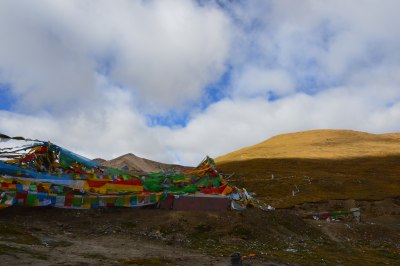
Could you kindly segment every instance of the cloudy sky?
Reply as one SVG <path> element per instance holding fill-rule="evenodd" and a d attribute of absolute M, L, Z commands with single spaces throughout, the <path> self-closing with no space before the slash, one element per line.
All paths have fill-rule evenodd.
<path fill-rule="evenodd" d="M 50 141 L 87 156 L 109 159 L 130 152 L 153 160 L 195 165 L 207 155 L 216 157 L 245 146 L 255 144 L 276 134 L 320 128 L 350 129 L 378 133 L 400 131 L 400 1 L 394 0 L 319 0 L 275 1 L 181 0 L 144 1 L 114 0 L 43 0 L 39 1 L 1 0 L 0 6 L 0 133 Z"/>

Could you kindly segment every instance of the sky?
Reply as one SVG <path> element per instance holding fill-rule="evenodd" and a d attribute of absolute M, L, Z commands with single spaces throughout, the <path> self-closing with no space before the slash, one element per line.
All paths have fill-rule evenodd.
<path fill-rule="evenodd" d="M 196 165 L 207 155 L 217 157 L 240 148 L 258 143 L 278 134 L 315 129 L 350 129 L 373 133 L 400 132 L 400 126 L 400 1 L 394 0 L 299 0 L 295 1 L 241 0 L 186 0 L 139 1 L 125 0 L 39 0 L 35 1 L 1 0 L 0 5 L 0 133 L 9 135 L 50 141 L 90 158 L 111 159 L 130 152 L 142 157 L 163 162 Z"/>

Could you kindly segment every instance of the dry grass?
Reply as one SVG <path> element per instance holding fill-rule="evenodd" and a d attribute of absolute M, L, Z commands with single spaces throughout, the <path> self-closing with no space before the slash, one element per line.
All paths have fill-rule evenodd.
<path fill-rule="evenodd" d="M 243 161 L 251 159 L 282 158 L 337 159 L 362 157 L 369 156 L 377 156 L 400 155 L 400 134 L 372 134 L 361 132 L 346 130 L 313 130 L 302 132 L 285 134 L 276 136 L 258 144 L 229 153 L 216 159 L 216 163 L 223 163 L 237 161 Z"/>
<path fill-rule="evenodd" d="M 387 134 L 379 135 L 350 131 L 318 130 L 277 136 L 257 145 L 239 150 L 216 159 L 217 165 L 222 172 L 236 174 L 235 183 L 257 193 L 259 197 L 265 199 L 277 207 L 289 207 L 302 202 L 313 202 L 332 199 L 378 200 L 387 197 L 400 197 L 400 134 Z"/>
<path fill-rule="evenodd" d="M 388 157 L 371 157 L 339 160 L 295 159 L 257 159 L 219 164 L 219 169 L 228 173 L 236 173 L 236 178 L 232 181 L 241 187 L 245 187 L 250 191 L 256 192 L 259 197 L 266 200 L 277 207 L 290 207 L 301 202 L 315 202 L 324 200 L 337 199 L 377 200 L 389 197 L 395 197 L 400 196 L 400 156 L 392 156 Z M 292 195 L 295 190 L 295 196 Z"/>

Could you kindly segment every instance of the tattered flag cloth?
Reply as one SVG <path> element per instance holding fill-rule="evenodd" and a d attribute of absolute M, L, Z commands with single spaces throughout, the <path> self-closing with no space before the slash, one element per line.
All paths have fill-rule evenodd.
<path fill-rule="evenodd" d="M 77 208 L 84 209 L 100 207 L 134 207 L 156 204 L 169 195 L 202 194 L 215 194 L 227 197 L 232 201 L 231 208 L 236 209 L 244 209 L 249 205 L 261 207 L 261 203 L 249 195 L 246 190 L 242 190 L 230 185 L 216 169 L 214 162 L 211 158 L 207 157 L 196 168 L 183 170 L 178 172 L 142 173 L 132 173 L 119 169 L 105 167 L 96 162 L 76 154 L 52 143 L 35 140 L 28 140 L 21 137 L 13 138 L 0 134 L 0 207 L 6 207 L 16 204 L 28 207 L 45 206 L 50 206 L 62 208 Z"/>

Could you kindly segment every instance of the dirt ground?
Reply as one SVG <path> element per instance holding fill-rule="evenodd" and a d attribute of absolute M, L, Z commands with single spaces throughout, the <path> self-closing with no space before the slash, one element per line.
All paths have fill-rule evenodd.
<path fill-rule="evenodd" d="M 230 253 L 239 252 L 244 256 L 254 253 L 256 257 L 244 259 L 244 265 L 397 265 L 400 260 L 400 212 L 400 204 L 397 198 L 378 202 L 352 202 L 362 208 L 362 223 L 350 221 L 333 222 L 305 220 L 300 217 L 302 213 L 313 210 L 339 210 L 350 203 L 345 201 L 325 202 L 299 205 L 293 208 L 266 212 L 254 208 L 243 212 L 232 211 L 216 212 L 188 212 L 153 209 L 134 209 L 118 208 L 83 210 L 9 207 L 0 211 L 0 261 L 5 265 L 230 265 Z"/>
<path fill-rule="evenodd" d="M 230 265 L 229 251 L 217 251 L 220 246 L 216 244 L 218 236 L 203 239 L 202 234 L 213 230 L 210 226 L 216 226 L 220 219 L 229 222 L 224 215 L 234 214 L 230 212 L 178 212 L 153 209 L 115 209 L 75 210 L 49 208 L 30 208 L 10 207 L 1 211 L 0 222 L 0 260 L 8 265 Z M 285 265 L 284 263 L 260 257 L 245 260 L 245 265 Z M 218 229 L 223 229 L 222 235 L 229 234 L 224 229 L 224 225 L 220 224 Z M 212 216 L 213 225 L 209 225 L 207 221 Z M 226 239 L 228 242 L 235 239 Z"/>

